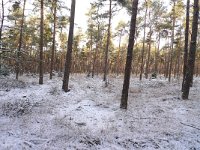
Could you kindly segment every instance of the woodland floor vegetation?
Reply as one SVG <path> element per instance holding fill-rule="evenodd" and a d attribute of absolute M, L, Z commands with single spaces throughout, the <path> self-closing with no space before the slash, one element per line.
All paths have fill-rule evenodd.
<path fill-rule="evenodd" d="M 198 149 L 200 146 L 200 117 L 200 98 L 200 78 L 194 78 L 194 84 L 191 90 L 191 99 L 182 101 L 180 88 L 182 83 L 176 79 L 171 84 L 163 77 L 159 77 L 155 79 L 139 81 L 138 78 L 132 77 L 130 84 L 130 90 L 128 110 L 122 110 L 119 108 L 120 102 L 120 93 L 123 80 L 123 76 L 109 76 L 109 84 L 106 88 L 104 83 L 100 77 L 89 78 L 84 74 L 73 74 L 70 78 L 70 83 L 69 85 L 70 91 L 66 93 L 61 89 L 62 78 L 54 76 L 53 80 L 48 80 L 48 76 L 44 75 L 44 85 L 38 85 L 38 75 L 24 75 L 19 78 L 19 81 L 15 80 L 13 74 L 9 77 L 1 77 L 0 82 L 1 86 L 0 91 L 0 127 L 0 149 L 47 149 L 51 150 L 56 149 L 116 149 L 120 150 L 125 149 Z"/>

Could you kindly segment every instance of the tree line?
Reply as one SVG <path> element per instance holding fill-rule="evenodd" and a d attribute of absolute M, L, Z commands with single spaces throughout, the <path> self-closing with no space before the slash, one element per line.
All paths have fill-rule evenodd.
<path fill-rule="evenodd" d="M 108 73 L 117 75 L 124 74 L 124 81 L 121 102 L 121 108 L 127 108 L 128 91 L 131 73 L 135 75 L 140 79 L 155 77 L 162 75 L 170 81 L 174 78 L 179 80 L 183 78 L 182 89 L 182 99 L 188 99 L 189 89 L 192 85 L 193 75 L 199 76 L 200 72 L 199 67 L 200 66 L 199 33 L 198 26 L 199 0 L 192 2 L 188 0 L 186 4 L 181 0 L 170 0 L 168 7 L 163 0 L 98 0 L 92 2 L 87 13 L 87 30 L 83 31 L 80 27 L 74 34 L 74 29 L 76 25 L 74 21 L 75 16 L 76 0 L 71 0 L 71 8 L 66 7 L 64 2 L 60 0 L 46 0 L 34 1 L 33 5 L 32 14 L 26 14 L 26 9 L 27 1 L 9 1 L 1 0 L 1 15 L 0 36 L 1 48 L 0 52 L 1 64 L 5 64 L 11 68 L 16 74 L 16 80 L 20 74 L 27 73 L 39 73 L 39 84 L 43 84 L 43 73 L 49 73 L 49 78 L 53 79 L 53 72 L 63 72 L 63 91 L 69 91 L 68 85 L 70 73 L 87 73 L 87 76 L 102 75 L 105 82 L 105 86 L 108 86 Z M 126 9 L 127 13 L 131 16 L 131 20 L 120 20 L 115 29 L 113 23 L 113 17 L 116 17 L 121 9 Z M 5 12 L 6 7 L 9 7 L 9 11 Z M 69 15 L 63 14 L 68 11 Z"/>

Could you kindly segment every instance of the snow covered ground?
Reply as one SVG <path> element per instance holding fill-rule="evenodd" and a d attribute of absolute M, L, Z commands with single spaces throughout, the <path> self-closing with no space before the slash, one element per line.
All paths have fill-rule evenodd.
<path fill-rule="evenodd" d="M 14 80 L 14 76 L 7 78 L 0 78 L 0 150 L 40 150 L 69 150 L 73 149 L 82 150 L 86 149 L 93 150 L 99 149 L 102 150 L 125 150 L 129 149 L 134 150 L 151 150 L 155 149 L 168 150 L 200 150 L 200 78 L 194 78 L 194 86 L 191 90 L 189 100 L 182 100 L 180 89 L 181 82 L 175 81 L 169 84 L 166 79 L 146 80 L 141 81 L 132 77 L 131 82 L 129 96 L 128 110 L 123 110 L 119 109 L 122 86 L 123 81 L 122 77 L 109 77 L 109 86 L 105 87 L 100 77 L 88 78 L 84 75 L 75 75 L 70 76 L 70 85 L 71 91 L 66 93 L 61 90 L 62 82 L 62 78 L 56 77 L 52 80 L 48 80 L 48 76 L 45 76 L 44 85 L 38 85 L 38 77 L 29 75 L 22 76 L 19 81 Z"/>

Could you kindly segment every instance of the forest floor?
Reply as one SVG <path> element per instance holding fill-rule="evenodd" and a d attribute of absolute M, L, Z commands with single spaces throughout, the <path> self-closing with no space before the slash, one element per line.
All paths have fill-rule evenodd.
<path fill-rule="evenodd" d="M 101 77 L 89 78 L 84 75 L 79 75 L 75 74 L 70 77 L 70 92 L 66 93 L 61 90 L 62 84 L 62 78 L 54 76 L 54 80 L 50 80 L 45 76 L 43 85 L 38 85 L 38 76 L 26 75 L 22 76 L 19 81 L 14 80 L 14 76 L 0 78 L 0 150 L 46 150 L 60 150 L 65 149 L 94 150 L 98 149 L 103 150 L 144 150 L 151 150 L 155 149 L 170 150 L 200 150 L 200 78 L 195 78 L 193 87 L 191 90 L 189 100 L 181 100 L 181 81 L 174 81 L 170 83 L 163 78 L 139 81 L 138 78 L 132 78 L 131 82 L 129 95 L 128 110 L 121 110 L 119 107 L 123 80 L 123 76 L 115 77 L 109 77 L 109 86 L 105 87 Z"/>

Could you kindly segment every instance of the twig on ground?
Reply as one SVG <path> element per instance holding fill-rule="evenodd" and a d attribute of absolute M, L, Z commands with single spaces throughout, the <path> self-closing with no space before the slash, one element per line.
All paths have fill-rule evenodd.
<path fill-rule="evenodd" d="M 200 128 L 196 127 L 192 125 L 190 125 L 180 122 L 182 124 L 186 126 L 188 126 L 194 128 L 198 130 L 200 130 Z"/>

